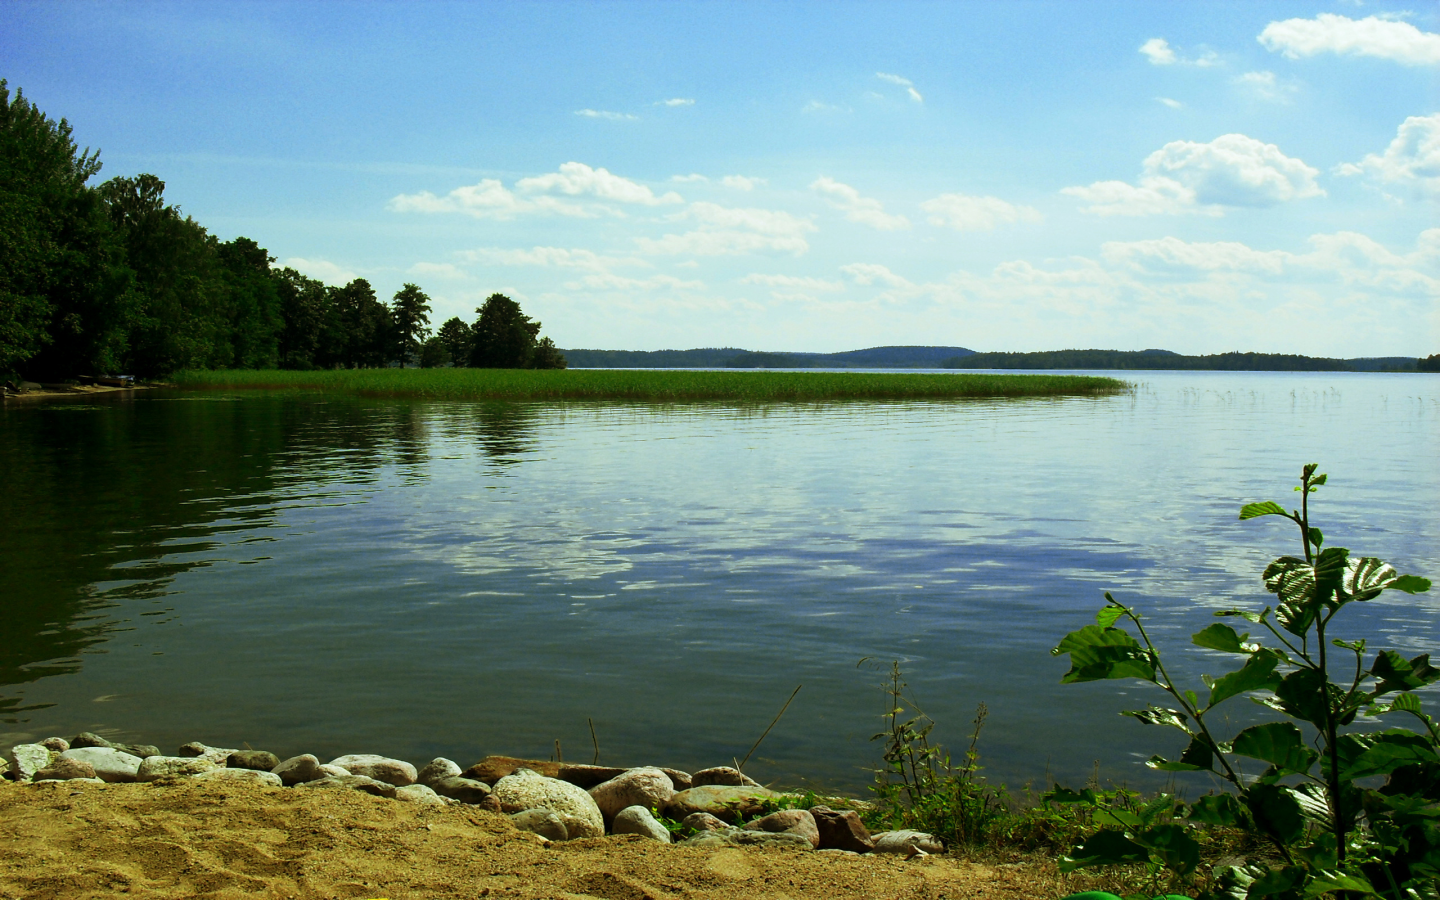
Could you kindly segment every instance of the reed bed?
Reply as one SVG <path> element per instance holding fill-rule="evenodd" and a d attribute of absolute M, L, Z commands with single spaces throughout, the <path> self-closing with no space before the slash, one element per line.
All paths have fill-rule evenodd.
<path fill-rule="evenodd" d="M 1128 383 L 1112 378 L 1080 375 L 944 374 L 829 372 L 632 370 L 598 369 L 587 370 L 415 369 L 388 368 L 347 370 L 193 370 L 180 372 L 173 378 L 178 387 L 194 389 L 321 391 L 363 396 L 447 400 L 684 402 L 723 401 L 746 403 L 805 402 L 849 400 L 924 400 L 1082 396 L 1099 396 L 1127 391 Z"/>

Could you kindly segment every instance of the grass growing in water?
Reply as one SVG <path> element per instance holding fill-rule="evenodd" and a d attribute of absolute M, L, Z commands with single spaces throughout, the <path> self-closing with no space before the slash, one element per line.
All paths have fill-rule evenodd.
<path fill-rule="evenodd" d="M 269 370 L 195 370 L 179 372 L 173 381 L 185 388 L 328 391 L 378 397 L 407 397 L 442 400 L 577 401 L 659 401 L 805 402 L 840 400 L 933 400 L 967 398 L 1009 398 L 1107 395 L 1127 390 L 1127 383 L 1107 377 L 1068 375 L 859 373 L 739 371 L 611 370 L 571 370 L 549 371 L 453 368 L 449 369 Z"/>

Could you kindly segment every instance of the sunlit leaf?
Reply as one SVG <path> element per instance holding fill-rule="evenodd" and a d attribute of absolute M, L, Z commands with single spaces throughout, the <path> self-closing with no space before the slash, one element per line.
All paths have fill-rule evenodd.
<path fill-rule="evenodd" d="M 1140 827 L 1142 823 L 1141 818 L 1129 810 L 1112 808 L 1110 809 L 1097 809 L 1093 814 L 1093 822 L 1102 827 L 1112 827 L 1127 830 Z"/>
<path fill-rule="evenodd" d="M 1298 727 L 1290 723 L 1268 723 L 1243 729 L 1232 741 L 1233 753 L 1265 761 L 1285 772 L 1304 774 L 1312 765 L 1319 754 L 1304 745 L 1302 733 Z"/>
<path fill-rule="evenodd" d="M 1407 575 L 1401 575 L 1388 585 L 1389 589 L 1398 590 L 1410 594 L 1414 594 L 1428 591 L 1432 585 L 1431 580 L 1419 576 Z"/>
<path fill-rule="evenodd" d="M 1277 619 L 1286 630 L 1297 635 L 1303 635 L 1313 621 L 1321 606 L 1331 602 L 1345 574 L 1348 549 L 1335 547 L 1322 550 L 1313 564 L 1297 557 L 1281 557 L 1267 567 L 1263 576 L 1266 587 L 1281 599 L 1276 611 Z"/>
<path fill-rule="evenodd" d="M 1124 711 L 1120 714 L 1134 718 L 1146 724 L 1170 726 L 1190 733 L 1186 723 L 1189 717 L 1179 711 L 1152 705 L 1146 709 L 1142 710 Z"/>
<path fill-rule="evenodd" d="M 1379 896 L 1377 892 L 1369 880 L 1360 874 L 1345 873 L 1330 871 L 1323 871 L 1316 874 L 1312 881 L 1305 888 L 1302 897 L 1311 898 L 1338 891 L 1355 891 L 1370 896 Z"/>
<path fill-rule="evenodd" d="M 1281 679 L 1274 673 L 1278 663 L 1274 657 L 1257 655 L 1250 657 L 1242 668 L 1215 680 L 1211 687 L 1211 692 L 1207 709 L 1241 693 L 1258 690 L 1275 690 Z"/>
<path fill-rule="evenodd" d="M 1440 758 L 1424 736 L 1400 728 L 1368 735 L 1374 742 L 1342 771 L 1342 779 L 1356 779 L 1376 775 L 1389 774 L 1402 766 L 1411 764 L 1440 762 Z"/>
<path fill-rule="evenodd" d="M 1097 625 L 1102 628 L 1109 628 L 1125 613 L 1119 606 L 1108 605 L 1097 612 L 1096 619 Z"/>
<path fill-rule="evenodd" d="M 1068 634 L 1052 652 L 1056 655 L 1069 653 L 1071 660 L 1071 668 L 1062 679 L 1062 683 L 1074 683 L 1106 679 L 1135 678 L 1155 681 L 1155 665 L 1148 652 L 1123 630 L 1090 625 Z"/>
<path fill-rule="evenodd" d="M 1255 613 L 1250 611 L 1237 609 L 1217 611 L 1214 615 L 1218 617 L 1240 617 L 1255 624 L 1259 624 L 1263 622 L 1263 615 Z"/>
<path fill-rule="evenodd" d="M 1269 515 L 1277 515 L 1289 517 L 1288 513 L 1280 506 L 1272 501 L 1266 501 L 1247 504 L 1243 507 L 1238 518 L 1244 520 Z"/>
<path fill-rule="evenodd" d="M 1348 559 L 1340 589 L 1352 599 L 1358 601 L 1366 601 L 1374 598 L 1399 577 L 1398 572 L 1390 565 L 1377 558 L 1369 557 Z"/>

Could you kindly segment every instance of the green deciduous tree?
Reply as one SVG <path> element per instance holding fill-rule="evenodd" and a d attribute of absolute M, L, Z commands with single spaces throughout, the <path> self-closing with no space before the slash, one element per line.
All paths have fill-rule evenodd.
<path fill-rule="evenodd" d="M 477 311 L 480 316 L 474 327 L 470 365 L 482 368 L 564 368 L 564 359 L 549 339 L 538 339 L 541 323 L 524 315 L 518 303 L 499 293 L 491 295 Z"/>
<path fill-rule="evenodd" d="M 447 351 L 451 362 L 458 366 L 469 365 L 472 349 L 473 335 L 471 326 L 458 317 L 453 317 L 443 323 L 437 332 L 436 339 L 440 341 Z"/>
<path fill-rule="evenodd" d="M 391 308 L 391 318 L 400 366 L 404 367 L 408 357 L 419 352 L 421 344 L 429 334 L 429 314 L 431 310 L 428 297 L 415 284 L 406 283 L 394 296 Z"/>

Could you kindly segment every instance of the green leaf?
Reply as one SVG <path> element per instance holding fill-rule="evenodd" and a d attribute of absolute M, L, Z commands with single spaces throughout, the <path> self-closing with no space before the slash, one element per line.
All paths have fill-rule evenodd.
<path fill-rule="evenodd" d="M 1188 717 L 1180 711 L 1152 705 L 1144 710 L 1122 711 L 1121 715 L 1132 717 L 1146 724 L 1170 726 L 1181 730 L 1190 733 L 1187 725 Z"/>
<path fill-rule="evenodd" d="M 1241 634 L 1237 633 L 1233 628 L 1225 624 L 1215 623 L 1192 635 L 1192 643 L 1200 647 L 1232 653 L 1250 653 L 1255 646 L 1244 643 L 1249 633 Z"/>
<path fill-rule="evenodd" d="M 1254 820 L 1264 833 L 1271 834 L 1284 843 L 1293 843 L 1303 836 L 1305 823 L 1301 807 L 1289 788 L 1274 784 L 1254 784 L 1245 790 L 1244 801 Z"/>
<path fill-rule="evenodd" d="M 1177 762 L 1171 761 L 1157 755 L 1152 757 L 1146 761 L 1147 767 L 1162 771 L 1213 771 L 1214 759 L 1214 750 L 1202 735 L 1194 735 Z"/>
<path fill-rule="evenodd" d="M 1306 898 L 1312 898 L 1336 891 L 1356 891 L 1372 896 L 1379 895 L 1370 881 L 1360 874 L 1345 873 L 1330 871 L 1323 871 L 1316 874 L 1304 890 L 1302 896 Z"/>
<path fill-rule="evenodd" d="M 1422 654 L 1410 660 L 1405 660 L 1398 652 L 1386 650 L 1378 654 L 1369 674 L 1379 682 L 1370 696 L 1375 697 L 1394 691 L 1408 691 L 1431 684 L 1440 679 L 1440 670 L 1430 665 L 1429 654 Z"/>
<path fill-rule="evenodd" d="M 1401 693 L 1393 699 L 1389 706 L 1389 711 L 1406 712 L 1418 714 L 1422 712 L 1422 705 L 1420 700 L 1415 694 L 1409 693 Z"/>
<path fill-rule="evenodd" d="M 1107 679 L 1136 678 L 1155 682 L 1155 665 L 1149 654 L 1124 630 L 1090 625 L 1067 635 L 1053 651 L 1053 655 L 1070 654 L 1071 668 L 1062 679 L 1061 683 L 1074 683 Z"/>
<path fill-rule="evenodd" d="M 1089 837 L 1072 851 L 1069 855 L 1061 859 L 1059 865 L 1061 872 L 1068 873 L 1085 867 L 1149 862 L 1149 851 L 1119 831 L 1102 829 Z"/>
<path fill-rule="evenodd" d="M 1257 690 L 1275 690 L 1281 681 L 1275 672 L 1278 662 L 1273 656 L 1251 656 L 1242 668 L 1215 680 L 1211 686 L 1211 692 L 1207 709 L 1212 708 L 1221 702 L 1239 694 Z"/>
<path fill-rule="evenodd" d="M 1261 900 L 1265 897 L 1277 894 L 1284 894 L 1291 891 L 1299 884 L 1303 883 L 1307 874 L 1303 868 L 1296 866 L 1288 866 L 1278 869 L 1273 869 L 1253 881 L 1246 895 L 1247 900 Z"/>
<path fill-rule="evenodd" d="M 1312 723 L 1318 728 L 1324 728 L 1327 700 L 1331 687 L 1324 675 L 1313 669 L 1301 668 L 1285 676 L 1274 690 L 1276 703 L 1274 705 L 1289 715 Z"/>
<path fill-rule="evenodd" d="M 1141 818 L 1134 813 L 1124 809 L 1108 808 L 1104 809 L 1097 809 L 1093 814 L 1093 822 L 1102 827 L 1114 827 L 1123 830 L 1138 828 L 1142 823 Z"/>
<path fill-rule="evenodd" d="M 1244 520 L 1269 515 L 1290 516 L 1282 507 L 1272 501 L 1265 501 L 1247 504 L 1243 507 L 1238 518 Z"/>
<path fill-rule="evenodd" d="M 1310 768 L 1319 754 L 1304 745 L 1302 733 L 1298 727 L 1290 723 L 1268 723 L 1243 729 L 1232 741 L 1232 749 L 1234 753 L 1268 762 L 1285 773 L 1305 774 Z"/>
<path fill-rule="evenodd" d="M 1102 628 L 1107 628 L 1113 625 L 1125 612 L 1119 606 L 1108 605 L 1097 612 L 1096 619 L 1097 625 Z"/>
<path fill-rule="evenodd" d="M 1261 624 L 1263 621 L 1263 615 L 1245 610 L 1233 609 L 1218 611 L 1213 614 L 1218 617 L 1240 617 L 1255 624 Z"/>
<path fill-rule="evenodd" d="M 1227 827 L 1243 827 L 1244 810 L 1239 801 L 1231 794 L 1211 794 L 1199 798 L 1190 808 L 1188 819 L 1196 822 Z"/>
<path fill-rule="evenodd" d="M 1298 636 L 1303 635 L 1313 621 L 1321 606 L 1332 602 L 1346 572 L 1348 549 L 1336 547 L 1322 550 L 1313 563 L 1294 557 L 1281 557 L 1267 567 L 1263 575 L 1265 586 L 1281 600 L 1276 611 L 1278 620 L 1285 629 Z"/>
<path fill-rule="evenodd" d="M 1315 527 L 1311 527 L 1308 532 L 1308 536 L 1311 544 L 1318 549 L 1323 545 L 1324 537 L 1321 529 Z"/>
<path fill-rule="evenodd" d="M 1389 774 L 1402 766 L 1417 763 L 1434 763 L 1440 760 L 1427 738 L 1415 733 L 1400 728 L 1367 735 L 1374 742 L 1342 770 L 1342 779 L 1351 780 L 1376 775 Z"/>
<path fill-rule="evenodd" d="M 1340 587 L 1341 591 L 1355 601 L 1367 601 L 1377 596 L 1399 577 L 1398 572 L 1390 565 L 1377 558 L 1369 557 L 1348 559 Z"/>
<path fill-rule="evenodd" d="M 1153 855 L 1168 868 L 1186 878 L 1198 867 L 1200 860 L 1200 846 L 1187 832 L 1184 826 L 1174 823 L 1158 825 L 1138 835 L 1138 842 L 1149 847 Z"/>
<path fill-rule="evenodd" d="M 1427 592 L 1433 583 L 1428 579 L 1422 577 L 1410 575 L 1401 575 L 1389 584 L 1388 588 L 1412 594 Z"/>

